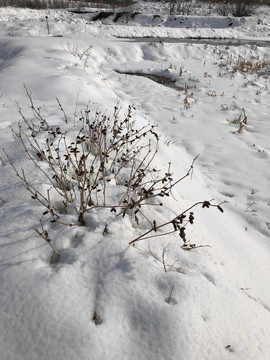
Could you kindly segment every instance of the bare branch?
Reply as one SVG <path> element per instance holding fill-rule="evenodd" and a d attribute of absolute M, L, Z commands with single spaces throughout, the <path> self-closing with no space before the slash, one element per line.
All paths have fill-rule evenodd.
<path fill-rule="evenodd" d="M 147 231 L 136 238 L 129 242 L 130 245 L 134 244 L 135 242 L 145 240 L 150 238 L 159 236 L 163 236 L 167 234 L 170 234 L 176 231 L 180 230 L 184 227 L 174 227 L 174 230 L 164 234 L 157 234 L 150 236 L 146 236 L 149 234 L 153 232 L 154 231 L 155 232 L 161 228 L 162 228 L 170 224 L 173 224 L 184 215 L 196 206 L 201 205 L 208 208 L 211 207 L 215 207 L 219 209 L 221 211 L 223 211 L 220 205 L 224 203 L 225 203 L 225 201 L 217 205 L 215 204 L 211 204 L 210 201 L 213 201 L 211 200 L 209 201 L 202 201 L 194 203 L 194 204 L 172 219 L 160 225 L 151 228 Z"/>

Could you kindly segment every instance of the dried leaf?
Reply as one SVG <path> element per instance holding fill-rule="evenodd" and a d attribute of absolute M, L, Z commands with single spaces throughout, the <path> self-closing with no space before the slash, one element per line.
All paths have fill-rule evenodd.
<path fill-rule="evenodd" d="M 219 204 L 217 207 L 220 212 L 221 210 L 222 214 L 224 211 Z"/>
<path fill-rule="evenodd" d="M 202 208 L 206 208 L 204 207 L 209 208 L 210 206 L 210 202 L 208 201 L 204 201 L 202 207 Z"/>

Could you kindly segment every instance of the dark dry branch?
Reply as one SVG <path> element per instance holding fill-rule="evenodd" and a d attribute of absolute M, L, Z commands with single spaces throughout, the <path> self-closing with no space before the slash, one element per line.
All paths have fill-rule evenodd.
<path fill-rule="evenodd" d="M 197 202 L 172 219 L 162 224 L 158 224 L 147 217 L 145 209 L 163 205 L 159 198 L 165 199 L 172 195 L 172 190 L 179 182 L 192 175 L 193 167 L 197 157 L 193 159 L 192 163 L 186 174 L 180 178 L 174 180 L 170 162 L 167 169 L 163 172 L 152 165 L 158 151 L 159 137 L 153 125 L 145 125 L 138 129 L 135 126 L 133 106 L 129 106 L 126 115 L 120 117 L 120 109 L 115 105 L 112 117 L 96 112 L 93 117 L 88 106 L 82 111 L 78 122 L 80 129 L 74 133 L 74 129 L 64 132 L 58 127 L 50 127 L 47 121 L 40 113 L 40 109 L 35 106 L 30 93 L 25 87 L 26 92 L 33 114 L 33 120 L 26 119 L 19 106 L 17 108 L 22 120 L 14 134 L 20 141 L 27 156 L 48 184 L 47 194 L 42 193 L 33 183 L 30 176 L 26 176 L 24 169 L 19 171 L 6 153 L 8 161 L 33 198 L 43 205 L 50 214 L 53 222 L 69 226 L 86 225 L 85 215 L 98 208 L 108 209 L 117 215 L 130 215 L 139 224 L 141 219 L 147 219 L 150 229 L 133 240 L 129 244 L 154 237 L 167 235 L 177 231 L 184 243 L 183 248 L 188 249 L 195 247 L 186 242 L 185 227 L 189 224 L 193 224 L 194 216 L 190 210 L 200 204 L 204 207 L 216 207 L 222 212 L 220 205 L 213 205 L 209 201 Z M 71 224 L 60 220 L 63 213 L 74 210 L 77 220 Z M 120 187 L 119 197 L 112 201 L 108 187 L 110 183 Z M 60 198 L 62 203 L 61 208 L 53 203 L 50 196 L 51 189 Z M 171 231 L 157 232 L 170 223 L 173 227 Z M 68 118 L 58 99 L 59 110 L 64 114 L 65 122 Z"/>
<path fill-rule="evenodd" d="M 78 214 L 78 224 L 84 224 L 84 216 L 94 208 L 109 206 L 114 211 L 119 208 L 123 216 L 128 212 L 138 211 L 141 206 L 149 204 L 147 200 L 156 196 L 165 196 L 172 186 L 171 182 L 170 165 L 168 173 L 161 177 L 158 170 L 151 166 L 158 150 L 158 142 L 159 138 L 153 126 L 146 125 L 138 129 L 134 127 L 133 112 L 134 108 L 130 105 L 127 112 L 122 121 L 119 115 L 120 109 L 115 106 L 112 118 L 97 112 L 94 118 L 90 117 L 90 111 L 87 106 L 80 119 L 81 128 L 71 141 L 67 141 L 67 134 L 63 133 L 59 127 L 55 128 L 49 127 L 48 122 L 40 115 L 40 109 L 36 108 L 29 91 L 25 88 L 34 117 L 33 122 L 27 119 L 17 105 L 18 111 L 24 123 L 18 124 L 18 131 L 12 131 L 22 144 L 25 152 L 35 166 L 43 175 L 62 200 L 65 210 L 69 204 L 75 203 L 75 208 Z M 47 197 L 43 195 L 27 180 L 23 170 L 19 172 L 10 160 L 12 166 L 25 185 L 27 190 L 50 211 L 55 221 L 59 221 L 60 216 Z M 114 179 L 116 184 L 122 185 L 124 192 L 116 203 L 108 205 L 107 186 Z M 41 145 L 40 134 L 46 137 L 45 145 Z M 40 166 L 40 161 L 47 163 L 48 169 Z M 58 99 L 59 107 L 67 120 L 66 115 Z M 22 128 L 25 123 L 29 135 Z M 28 144 L 35 154 L 30 152 Z"/>
<path fill-rule="evenodd" d="M 59 99 L 57 97 L 56 99 L 58 103 L 59 108 L 63 114 L 65 123 L 68 123 L 67 117 L 65 112 Z"/>
<path fill-rule="evenodd" d="M 56 248 L 55 247 L 52 243 L 50 238 L 49 237 L 48 231 L 45 229 L 42 222 L 44 215 L 46 215 L 46 212 L 45 212 L 40 219 L 41 231 L 37 229 L 35 229 L 35 230 L 39 236 L 47 242 L 52 249 L 53 250 L 53 254 L 51 258 L 51 264 L 55 263 L 59 261 L 60 255 Z"/>
<path fill-rule="evenodd" d="M 24 88 L 28 99 L 30 103 L 30 107 L 34 116 L 34 117 L 38 122 L 39 127 L 37 130 L 38 133 L 41 130 L 45 130 L 46 132 L 49 128 L 49 126 L 47 120 L 41 116 L 41 109 L 40 107 L 36 107 L 34 104 L 31 93 L 28 90 L 25 84 L 24 83 Z M 21 112 L 19 112 L 22 117 L 24 118 L 24 116 L 22 116 Z"/>
<path fill-rule="evenodd" d="M 171 300 L 174 289 L 174 286 L 172 286 L 171 289 L 169 296 L 166 300 L 167 303 L 169 304 Z"/>
<path fill-rule="evenodd" d="M 24 169 L 21 169 L 21 173 L 19 173 L 19 172 L 12 161 L 9 156 L 5 151 L 6 150 L 2 149 L 5 154 L 6 155 L 10 165 L 11 165 L 14 170 L 16 174 L 22 181 L 27 191 L 29 191 L 32 199 L 36 200 L 48 210 L 52 217 L 52 221 L 50 222 L 56 222 L 62 225 L 68 226 L 71 227 L 77 225 L 82 225 L 78 222 L 74 224 L 62 222 L 59 218 L 60 218 L 58 214 L 57 215 L 57 210 L 55 206 L 51 203 L 50 196 L 50 191 L 52 187 L 47 190 L 47 197 L 46 197 L 35 187 L 28 181 L 25 174 Z"/>
<path fill-rule="evenodd" d="M 167 235 L 175 232 L 179 230 L 179 235 L 185 244 L 186 240 L 185 227 L 189 224 L 193 224 L 194 217 L 191 211 L 187 220 L 185 220 L 186 216 L 185 214 L 198 205 L 202 205 L 203 208 L 207 208 L 214 207 L 218 208 L 222 213 L 223 211 L 220 205 L 226 202 L 225 201 L 219 204 L 211 204 L 210 201 L 201 201 L 195 203 L 191 206 L 178 215 L 172 219 L 164 223 L 157 225 L 155 219 L 151 228 L 147 231 L 128 243 L 131 245 L 137 242 L 155 237 Z M 173 230 L 165 233 L 160 234 L 156 234 L 157 230 L 158 230 L 170 224 L 173 226 Z M 147 235 L 155 231 L 155 234 L 149 236 Z"/>

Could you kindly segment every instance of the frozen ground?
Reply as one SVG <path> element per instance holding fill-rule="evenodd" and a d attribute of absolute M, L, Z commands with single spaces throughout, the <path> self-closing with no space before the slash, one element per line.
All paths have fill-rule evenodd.
<path fill-rule="evenodd" d="M 170 21 L 166 13 L 161 24 L 150 24 L 149 20 L 157 11 L 147 3 L 147 10 L 128 24 L 116 24 L 109 19 L 105 22 L 91 22 L 91 15 L 72 14 L 66 11 L 41 11 L 0 8 L 0 144 L 18 170 L 23 168 L 30 183 L 45 193 L 50 184 L 25 153 L 22 144 L 12 133 L 20 122 L 19 108 L 28 120 L 34 119 L 25 88 L 29 91 L 36 107 L 52 127 L 60 127 L 71 138 L 80 127 L 80 113 L 88 105 L 93 117 L 96 111 L 111 116 L 116 105 L 121 109 L 120 118 L 124 117 L 130 104 L 135 106 L 134 118 L 137 129 L 148 124 L 156 125 L 160 140 L 155 166 L 165 172 L 170 161 L 174 180 L 186 174 L 194 158 L 198 155 L 192 175 L 177 185 L 162 207 L 149 206 L 145 211 L 151 222 L 156 220 L 158 225 L 169 220 L 196 202 L 213 199 L 215 204 L 225 201 L 223 214 L 215 208 L 194 208 L 194 225 L 187 225 L 186 232 L 189 244 L 206 245 L 184 252 L 182 239 L 175 233 L 137 242 L 134 247 L 128 243 L 150 228 L 147 219 L 137 225 L 133 217 L 117 217 L 108 209 L 94 209 L 87 218 L 87 227 L 79 226 L 69 227 L 50 222 L 50 216 L 44 215 L 44 225 L 61 256 L 57 264 L 50 264 L 51 248 L 36 232 L 44 207 L 32 198 L 16 174 L 3 151 L 0 155 L 0 356 L 1 360 L 89 360 L 228 360 L 268 360 L 270 355 L 270 241 L 270 118 L 269 47 L 171 43 L 164 41 L 136 42 L 118 37 L 217 37 L 270 40 L 270 19 L 268 7 L 261 7 L 251 18 L 233 19 L 235 25 L 229 26 L 230 20 L 215 15 L 187 17 Z M 148 78 L 144 74 L 167 78 L 173 87 L 165 86 Z M 72 204 L 67 214 L 61 214 L 61 221 L 76 222 Z M 115 201 L 120 187 L 112 184 L 109 188 L 109 201 Z M 241 65 L 258 64 L 256 71 L 240 72 Z M 40 143 L 45 143 L 46 134 L 41 131 L 38 135 Z M 166 273 L 161 261 L 164 248 Z M 133 10 L 143 12 L 141 3 Z M 67 120 L 59 107 L 56 97 L 64 110 Z M 107 223 L 108 234 L 103 232 Z M 48 171 L 45 163 L 41 167 Z"/>

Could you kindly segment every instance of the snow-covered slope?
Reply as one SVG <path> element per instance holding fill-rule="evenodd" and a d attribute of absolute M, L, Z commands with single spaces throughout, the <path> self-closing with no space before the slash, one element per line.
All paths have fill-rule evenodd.
<path fill-rule="evenodd" d="M 268 360 L 270 352 L 270 263 L 270 149 L 269 140 L 270 130 L 269 47 L 174 43 L 156 40 L 136 42 L 115 37 L 194 37 L 269 38 L 269 7 L 262 7 L 254 17 L 234 20 L 235 27 L 227 26 L 228 19 L 215 17 L 185 17 L 184 23 L 164 21 L 161 26 L 149 25 L 147 12 L 124 25 L 91 21 L 90 15 L 73 14 L 66 11 L 39 11 L 8 8 L 0 8 L 0 148 L 5 150 L 0 155 L 0 360 L 90 360 L 153 360 Z M 186 174 L 193 160 L 197 156 L 192 175 L 177 184 L 163 206 L 148 206 L 145 211 L 147 218 L 137 224 L 134 218 L 117 216 L 107 208 L 95 209 L 87 216 L 87 226 L 70 227 L 50 222 L 50 215 L 44 215 L 43 223 L 60 255 L 58 263 L 50 264 L 51 248 L 37 233 L 44 207 L 31 196 L 15 173 L 12 164 L 19 171 L 23 169 L 31 184 L 44 193 L 52 186 L 44 174 L 36 168 L 25 152 L 22 144 L 10 129 L 17 131 L 19 121 L 26 126 L 19 111 L 29 120 L 34 120 L 31 101 L 52 128 L 60 127 L 70 139 L 79 132 L 81 112 L 88 106 L 92 119 L 97 111 L 112 117 L 115 105 L 121 108 L 119 117 L 123 120 L 129 105 L 133 105 L 135 124 L 138 129 L 149 124 L 157 126 L 156 130 L 160 137 L 158 152 L 153 163 L 159 170 L 166 171 L 170 162 L 174 180 Z M 223 214 L 215 208 L 204 209 L 200 206 L 194 208 L 194 224 L 186 227 L 187 243 L 198 247 L 188 251 L 182 248 L 183 242 L 177 232 L 141 241 L 132 246 L 128 243 L 148 230 L 155 220 L 159 225 L 171 219 L 196 202 L 211 199 L 215 205 L 225 201 Z M 110 202 L 114 202 L 122 188 L 112 183 L 108 189 Z M 76 222 L 73 204 L 61 217 L 61 221 Z M 155 75 L 160 83 L 166 78 L 170 86 L 155 82 L 144 74 Z M 46 133 L 41 131 L 37 135 L 40 143 L 45 147 Z M 48 172 L 45 162 L 39 162 L 41 168 Z M 143 11 L 140 3 L 133 11 Z M 29 145 L 30 154 L 36 155 Z"/>

